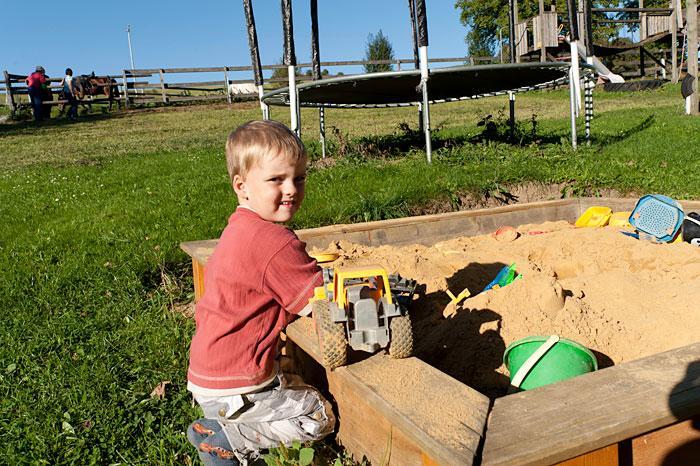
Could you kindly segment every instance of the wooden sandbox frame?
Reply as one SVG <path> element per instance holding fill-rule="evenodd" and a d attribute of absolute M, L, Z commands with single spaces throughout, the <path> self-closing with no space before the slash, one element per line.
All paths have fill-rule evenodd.
<path fill-rule="evenodd" d="M 301 322 L 295 322 L 286 329 L 289 354 L 305 377 L 311 382 L 327 388 L 336 406 L 339 419 L 338 441 L 357 459 L 366 458 L 374 465 L 548 465 L 553 464 L 603 466 L 682 464 L 700 464 L 700 342 L 601 370 L 548 386 L 499 398 L 492 403 L 483 395 L 416 358 L 394 360 L 378 355 L 330 372 L 318 365 L 318 347 Z M 371 246 L 383 245 L 430 244 L 454 237 L 489 233 L 501 226 L 561 220 L 573 222 L 591 205 L 605 205 L 616 211 L 631 210 L 637 199 L 597 198 L 574 198 L 348 225 L 337 225 L 296 231 L 309 247 L 326 248 L 329 242 L 342 239 Z M 437 406 L 447 400 L 462 400 L 461 418 L 435 420 L 421 415 L 420 410 L 395 406 L 389 401 L 388 390 L 409 390 L 417 403 Z M 203 294 L 203 269 L 218 240 L 185 242 L 180 247 L 192 257 L 196 299 Z M 399 365 L 408 376 L 397 386 L 363 380 L 363 372 L 379 364 Z M 432 434 L 446 425 L 460 442 L 445 442 Z M 686 210 L 700 210 L 700 201 L 681 201 Z"/>

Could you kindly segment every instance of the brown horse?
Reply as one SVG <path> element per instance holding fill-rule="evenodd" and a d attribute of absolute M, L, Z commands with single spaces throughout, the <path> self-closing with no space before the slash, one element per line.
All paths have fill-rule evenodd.
<path fill-rule="evenodd" d="M 113 102 L 116 98 L 119 109 L 121 107 L 121 103 L 119 99 L 120 95 L 116 80 L 108 76 L 95 76 L 94 72 L 90 75 L 81 75 L 74 78 L 73 84 L 75 97 L 79 100 L 82 100 L 86 97 L 99 97 L 103 96 L 109 100 L 109 110 L 111 110 Z"/>

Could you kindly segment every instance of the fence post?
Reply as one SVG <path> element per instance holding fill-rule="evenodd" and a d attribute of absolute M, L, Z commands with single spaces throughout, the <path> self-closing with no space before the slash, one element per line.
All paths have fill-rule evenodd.
<path fill-rule="evenodd" d="M 6 103 L 10 109 L 11 115 L 14 119 L 16 109 L 12 92 L 12 88 L 10 78 L 8 72 L 4 69 L 4 75 L 6 90 Z"/>
<path fill-rule="evenodd" d="M 160 68 L 159 72 L 160 76 L 161 91 L 162 95 L 162 100 L 163 104 L 167 104 L 169 102 L 168 101 L 165 88 L 164 74 L 164 70 Z"/>
<path fill-rule="evenodd" d="M 124 91 L 123 96 L 124 101 L 125 109 L 128 109 L 129 107 L 128 81 L 127 80 L 126 70 L 123 70 L 122 74 Z"/>
<path fill-rule="evenodd" d="M 678 64 L 677 57 L 678 59 L 677 38 L 677 28 L 676 9 L 675 6 L 671 15 L 670 25 L 671 39 L 671 60 L 672 76 L 671 78 L 673 83 L 676 84 L 679 78 Z"/>
<path fill-rule="evenodd" d="M 225 94 L 227 97 L 227 101 L 230 105 L 232 103 L 232 99 L 231 94 L 229 91 L 228 69 L 228 68 L 229 67 L 225 66 L 223 68 L 225 81 L 224 79 L 224 90 Z"/>

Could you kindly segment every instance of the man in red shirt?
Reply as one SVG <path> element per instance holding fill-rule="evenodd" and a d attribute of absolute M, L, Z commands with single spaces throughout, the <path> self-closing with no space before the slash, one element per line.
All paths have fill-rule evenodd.
<path fill-rule="evenodd" d="M 226 146 L 228 172 L 239 204 L 223 232 L 217 247 L 207 264 L 205 275 L 205 293 L 195 309 L 196 331 L 191 342 L 188 387 L 206 416 L 196 421 L 188 428 L 188 438 L 206 465 L 236 465 L 259 456 L 260 450 L 293 442 L 318 440 L 333 431 L 335 420 L 329 405 L 316 390 L 279 373 L 277 358 L 280 331 L 298 315 L 307 315 L 310 311 L 309 301 L 316 287 L 323 283 L 320 269 L 295 234 L 281 224 L 292 219 L 303 201 L 307 158 L 303 143 L 287 127 L 275 121 L 253 121 L 241 126 L 229 136 Z"/>
<path fill-rule="evenodd" d="M 33 112 L 34 120 L 39 122 L 42 118 L 42 85 L 46 84 L 47 80 L 45 76 L 45 69 L 41 66 L 37 66 L 34 72 L 29 75 L 25 80 L 27 85 Z"/>

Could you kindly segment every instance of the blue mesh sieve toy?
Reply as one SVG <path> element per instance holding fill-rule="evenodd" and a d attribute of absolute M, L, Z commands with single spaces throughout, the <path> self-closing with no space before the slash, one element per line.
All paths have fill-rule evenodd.
<path fill-rule="evenodd" d="M 678 232 L 681 226 L 685 216 L 680 204 L 669 197 L 657 194 L 644 195 L 637 203 L 629 218 L 629 223 L 641 233 L 651 236 L 651 239 L 661 242 L 669 242 L 673 240 Z"/>

